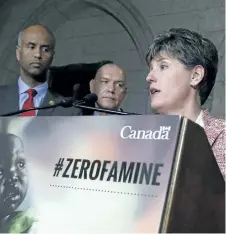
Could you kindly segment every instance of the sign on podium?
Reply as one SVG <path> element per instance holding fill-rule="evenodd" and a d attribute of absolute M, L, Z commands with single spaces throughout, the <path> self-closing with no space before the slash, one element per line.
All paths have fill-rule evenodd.
<path fill-rule="evenodd" d="M 9 117 L 0 119 L 1 134 L 0 139 L 1 154 L 0 159 L 0 227 L 1 233 L 79 233 L 147 233 L 170 232 L 224 232 L 224 216 L 225 198 L 224 181 L 214 157 L 203 129 L 198 125 L 179 116 L 108 116 L 54 117 Z"/>

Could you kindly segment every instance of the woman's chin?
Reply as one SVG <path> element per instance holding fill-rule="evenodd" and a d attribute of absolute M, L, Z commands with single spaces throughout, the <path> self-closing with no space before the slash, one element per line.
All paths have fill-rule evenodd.
<path fill-rule="evenodd" d="M 151 106 L 152 110 L 156 113 L 163 114 L 164 112 L 164 107 L 163 103 L 157 102 L 151 102 Z"/>

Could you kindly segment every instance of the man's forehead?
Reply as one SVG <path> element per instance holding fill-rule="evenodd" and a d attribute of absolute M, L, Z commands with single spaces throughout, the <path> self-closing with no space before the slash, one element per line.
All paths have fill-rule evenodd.
<path fill-rule="evenodd" d="M 31 43 L 45 44 L 48 45 L 53 44 L 53 39 L 50 34 L 46 31 L 42 31 L 36 30 L 38 31 L 32 30 L 28 31 L 26 31 L 23 33 L 22 40 L 23 42 L 28 43 L 30 42 Z"/>
<path fill-rule="evenodd" d="M 125 81 L 125 74 L 123 70 L 119 67 L 114 64 L 107 64 L 103 66 L 98 70 L 98 74 L 100 78 L 108 78 L 108 79 L 112 78 L 117 79 L 123 81 Z"/>

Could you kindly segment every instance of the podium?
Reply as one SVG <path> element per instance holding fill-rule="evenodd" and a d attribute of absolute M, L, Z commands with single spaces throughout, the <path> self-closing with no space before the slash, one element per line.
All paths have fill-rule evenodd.
<path fill-rule="evenodd" d="M 0 215 L 0 233 L 6 233 L 10 230 L 25 231 L 35 233 L 159 233 L 225 233 L 225 182 L 222 176 L 204 131 L 200 126 L 180 116 L 151 115 L 149 116 L 89 116 L 67 117 L 9 117 L 0 119 L 1 134 L 0 141 L 1 152 L 0 165 L 5 190 L 0 194 Z M 12 186 L 13 172 L 17 168 L 17 179 Z M 26 217 L 30 222 L 23 223 L 21 217 Z M 11 217 L 5 221 L 4 216 Z"/>

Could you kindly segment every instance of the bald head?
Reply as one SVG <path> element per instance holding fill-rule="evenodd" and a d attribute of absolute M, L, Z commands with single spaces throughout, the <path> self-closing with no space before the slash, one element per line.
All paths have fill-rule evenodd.
<path fill-rule="evenodd" d="M 46 26 L 40 25 L 33 25 L 20 32 L 18 39 L 18 44 L 16 50 L 17 61 L 19 62 L 20 66 L 20 74 L 23 81 L 31 87 L 34 87 L 39 84 L 45 82 L 47 78 L 46 74 L 52 62 L 54 54 L 55 43 L 55 39 L 53 34 Z"/>
<path fill-rule="evenodd" d="M 36 32 L 35 33 L 39 32 L 45 35 L 45 34 L 49 36 L 51 41 L 52 41 L 52 45 L 54 49 L 55 47 L 55 38 L 51 30 L 47 27 L 43 25 L 39 24 L 35 25 L 30 26 L 22 31 L 19 32 L 17 46 L 19 46 L 20 48 L 23 38 L 24 34 L 26 37 L 26 33 L 29 33 L 27 34 L 34 32 L 32 33 Z"/>
<path fill-rule="evenodd" d="M 126 76 L 125 71 L 118 65 L 113 63 L 110 63 L 106 64 L 100 67 L 97 72 L 95 76 L 95 79 L 101 77 L 103 73 L 115 73 L 116 76 L 120 76 L 122 81 L 123 80 L 126 84 Z"/>

